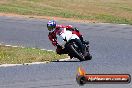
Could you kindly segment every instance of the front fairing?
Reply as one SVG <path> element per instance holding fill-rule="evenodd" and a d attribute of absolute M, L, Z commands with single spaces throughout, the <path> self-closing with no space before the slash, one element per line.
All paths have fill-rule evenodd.
<path fill-rule="evenodd" d="M 68 30 L 65 29 L 67 28 L 63 28 L 63 29 L 58 31 L 56 36 L 57 38 L 57 43 L 64 48 L 65 48 L 65 44 L 71 40 L 74 39 L 79 39 L 79 38 L 76 34 L 72 34 L 72 31 Z"/>

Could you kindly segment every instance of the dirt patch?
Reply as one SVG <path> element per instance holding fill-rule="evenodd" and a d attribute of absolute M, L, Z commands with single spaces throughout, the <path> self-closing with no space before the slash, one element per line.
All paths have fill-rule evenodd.
<path fill-rule="evenodd" d="M 11 13 L 0 13 L 0 16 L 15 17 L 24 18 L 33 18 L 42 19 L 46 19 L 51 20 L 52 19 L 57 20 L 61 20 L 75 22 L 80 22 L 93 23 L 100 23 L 98 21 L 92 20 L 81 20 L 70 18 L 54 17 L 48 16 L 42 16 L 28 15 L 22 15 Z"/>

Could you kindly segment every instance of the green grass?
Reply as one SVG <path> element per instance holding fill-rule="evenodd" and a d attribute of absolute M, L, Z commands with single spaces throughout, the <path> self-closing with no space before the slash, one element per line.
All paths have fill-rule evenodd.
<path fill-rule="evenodd" d="M 9 13 L 13 13 L 25 15 L 29 15 L 46 16 L 53 16 L 60 17 L 77 19 L 82 20 L 93 20 L 101 22 L 118 23 L 132 24 L 132 0 L 1 0 L 0 3 L 0 12 Z"/>
<path fill-rule="evenodd" d="M 17 47 L 13 48 L 14 47 L 9 47 L 2 45 L 0 45 L 0 64 L 21 64 L 26 63 L 37 62 L 52 61 L 66 58 L 68 56 L 66 55 L 57 55 L 55 52 L 51 51 L 42 50 L 38 49 L 26 48 Z"/>

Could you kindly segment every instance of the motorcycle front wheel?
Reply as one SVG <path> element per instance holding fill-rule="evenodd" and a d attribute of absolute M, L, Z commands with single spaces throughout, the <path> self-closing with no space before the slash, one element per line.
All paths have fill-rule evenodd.
<path fill-rule="evenodd" d="M 83 48 L 82 44 L 80 40 L 76 39 L 77 40 L 73 40 L 69 45 L 70 56 L 71 54 L 72 56 L 77 58 L 81 61 L 84 61 L 85 59 L 83 55 L 83 50 L 82 52 Z"/>

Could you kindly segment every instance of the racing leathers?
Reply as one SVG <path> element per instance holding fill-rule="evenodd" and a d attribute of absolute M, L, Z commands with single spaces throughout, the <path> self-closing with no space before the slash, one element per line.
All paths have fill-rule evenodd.
<path fill-rule="evenodd" d="M 58 48 L 56 50 L 57 54 L 65 54 L 65 50 L 63 49 L 62 48 L 62 47 L 58 45 L 57 40 L 56 33 L 57 35 L 58 30 L 60 30 L 62 28 L 66 28 L 66 30 L 68 30 L 72 31 L 72 33 L 77 35 L 80 39 L 82 43 L 84 43 L 83 38 L 78 29 L 76 28 L 74 28 L 70 25 L 65 26 L 63 25 L 57 25 L 55 29 L 51 32 L 49 32 L 49 36 L 48 34 L 49 39 L 52 43 L 52 44 Z"/>

